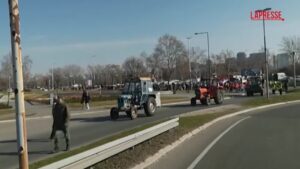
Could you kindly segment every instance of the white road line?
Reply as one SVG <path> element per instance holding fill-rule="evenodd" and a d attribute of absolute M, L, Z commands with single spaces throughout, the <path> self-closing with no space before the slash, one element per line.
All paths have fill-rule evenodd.
<path fill-rule="evenodd" d="M 233 124 L 228 128 L 224 131 L 208 145 L 201 153 L 192 163 L 187 169 L 194 169 L 198 163 L 202 160 L 209 151 L 221 138 L 233 128 L 243 121 L 251 117 L 249 116 L 250 117 L 246 117 L 240 120 Z"/>

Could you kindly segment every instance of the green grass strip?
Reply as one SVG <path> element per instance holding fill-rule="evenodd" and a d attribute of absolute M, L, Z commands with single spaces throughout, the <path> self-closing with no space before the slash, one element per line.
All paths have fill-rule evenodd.
<path fill-rule="evenodd" d="M 32 169 L 37 169 L 44 166 L 61 160 L 75 155 L 91 149 L 102 145 L 110 142 L 127 136 L 146 129 L 156 125 L 165 121 L 167 120 L 161 120 L 159 121 L 158 121 L 141 126 L 140 126 L 136 128 L 121 132 L 112 136 L 109 136 L 93 143 L 71 150 L 67 152 L 63 152 L 59 154 L 53 156 L 30 164 L 29 168 Z"/>
<path fill-rule="evenodd" d="M 250 100 L 242 104 L 242 106 L 251 107 L 262 106 L 264 105 L 277 103 L 289 101 L 298 100 L 300 99 L 300 89 L 297 89 L 290 91 L 288 94 L 274 97 L 270 97 L 268 100 L 266 97 L 259 97 L 255 99 Z"/>

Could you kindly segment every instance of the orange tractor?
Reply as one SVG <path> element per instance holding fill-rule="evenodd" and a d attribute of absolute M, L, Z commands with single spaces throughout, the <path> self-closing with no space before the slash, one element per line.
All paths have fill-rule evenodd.
<path fill-rule="evenodd" d="M 202 80 L 199 86 L 195 90 L 195 97 L 191 98 L 191 105 L 194 106 L 196 105 L 197 100 L 200 100 L 200 103 L 204 105 L 210 105 L 212 98 L 216 104 L 222 104 L 224 99 L 224 95 L 223 88 L 222 86 L 219 86 L 217 79 L 212 79 L 214 80 Z"/>

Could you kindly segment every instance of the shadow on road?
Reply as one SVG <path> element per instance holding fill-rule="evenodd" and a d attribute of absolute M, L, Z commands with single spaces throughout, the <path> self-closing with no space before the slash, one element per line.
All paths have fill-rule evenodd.
<path fill-rule="evenodd" d="M 0 144 L 5 143 L 16 143 L 16 140 L 2 140 L 1 139 Z"/>
<path fill-rule="evenodd" d="M 27 139 L 27 142 L 49 142 L 52 140 L 46 139 Z M 15 140 L 2 140 L 1 139 L 0 144 L 11 143 L 15 143 L 18 141 L 14 139 Z"/>
<path fill-rule="evenodd" d="M 52 140 L 48 139 L 29 139 L 26 141 L 31 142 L 49 142 Z"/>
<path fill-rule="evenodd" d="M 71 121 L 88 122 L 99 122 L 112 121 L 110 117 L 108 116 L 103 116 L 99 117 L 84 117 L 76 118 L 72 118 Z M 114 121 L 131 121 L 131 118 L 128 117 L 125 112 L 120 112 L 119 118 L 116 120 Z M 143 112 L 139 112 L 138 114 L 138 118 L 143 118 L 147 117 Z"/>
<path fill-rule="evenodd" d="M 19 154 L 16 152 L 0 152 L 0 156 L 16 156 Z"/>
<path fill-rule="evenodd" d="M 47 154 L 51 154 L 54 152 L 52 151 L 43 150 L 41 151 L 29 151 L 28 154 L 30 155 L 34 155 Z M 0 156 L 16 156 L 19 154 L 16 152 L 0 152 Z"/>
<path fill-rule="evenodd" d="M 110 117 L 108 116 L 103 116 L 101 117 L 84 117 L 76 118 L 72 118 L 71 121 L 75 121 L 86 122 L 99 122 L 110 121 Z"/>
<path fill-rule="evenodd" d="M 185 104 L 173 105 L 165 106 L 163 107 L 174 108 L 189 108 L 194 107 L 205 108 L 209 106 L 207 105 L 201 105 L 203 104 L 196 102 L 198 103 L 194 106 L 189 105 L 191 104 Z M 211 105 L 215 105 L 215 103 L 211 103 Z"/>

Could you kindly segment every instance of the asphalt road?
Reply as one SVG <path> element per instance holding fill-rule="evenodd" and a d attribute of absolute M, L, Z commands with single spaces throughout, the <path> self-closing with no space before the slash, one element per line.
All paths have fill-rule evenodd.
<path fill-rule="evenodd" d="M 143 110 L 139 112 L 139 119 L 131 120 L 124 115 L 117 121 L 111 121 L 109 117 L 109 112 L 107 111 L 96 113 L 85 114 L 72 117 L 70 124 L 71 144 L 71 148 L 73 148 L 90 143 L 101 138 L 114 134 L 127 129 L 134 128 L 141 125 L 187 112 L 214 107 L 217 105 L 206 106 L 198 105 L 193 107 L 188 104 L 182 104 L 178 105 L 162 106 L 153 117 L 145 117 Z M 51 131 L 52 119 L 45 117 L 47 118 L 27 119 L 28 142 L 29 152 L 29 158 L 31 162 L 47 156 L 53 155 L 52 153 L 53 146 L 52 142 L 48 139 Z M 16 151 L 16 135 L 15 122 L 0 122 L 0 168 L 16 168 L 18 165 L 18 159 Z M 242 97 L 240 98 L 235 98 L 224 101 L 223 105 L 237 104 L 250 98 Z M 61 143 L 61 149 L 64 149 L 64 142 Z"/>
<path fill-rule="evenodd" d="M 272 108 L 249 113 L 237 116 L 218 122 L 207 129 L 203 132 L 198 134 L 174 149 L 148 168 L 154 169 L 158 168 L 173 169 L 181 168 L 196 169 L 281 169 L 285 168 L 292 169 L 300 169 L 300 163 L 299 159 L 300 155 L 300 104 L 289 104 L 289 105 Z"/>

